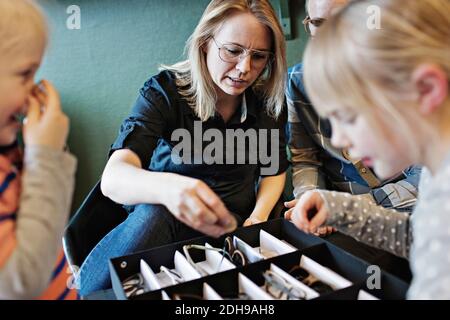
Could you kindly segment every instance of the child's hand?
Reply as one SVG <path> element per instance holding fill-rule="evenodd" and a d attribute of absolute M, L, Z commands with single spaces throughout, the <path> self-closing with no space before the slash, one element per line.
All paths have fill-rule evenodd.
<path fill-rule="evenodd" d="M 293 210 L 286 212 L 285 217 L 287 219 L 291 219 L 292 221 L 298 228 L 307 233 L 316 233 L 321 226 L 325 223 L 328 215 L 328 211 L 325 205 L 324 201 L 319 192 L 315 191 L 308 191 L 298 200 Z"/>
<path fill-rule="evenodd" d="M 324 237 L 329 235 L 337 231 L 337 229 L 333 227 L 329 226 L 322 226 L 324 227 L 319 227 L 315 233 L 313 234 L 320 237 Z"/>
<path fill-rule="evenodd" d="M 69 118 L 61 111 L 59 94 L 50 82 L 43 80 L 42 82 L 43 90 L 37 87 L 34 88 L 32 93 L 29 98 L 29 108 L 23 130 L 24 140 L 26 146 L 38 145 L 50 147 L 54 149 L 60 150 L 64 148 L 69 130 Z"/>
<path fill-rule="evenodd" d="M 333 233 L 337 231 L 337 229 L 333 227 L 329 226 L 323 226 L 318 228 L 314 235 L 322 237 L 324 237 Z M 293 210 L 294 210 L 298 202 L 297 198 L 292 200 L 284 203 L 284 206 L 289 209 L 285 212 L 285 218 L 289 220 L 291 219 Z"/>
<path fill-rule="evenodd" d="M 265 220 L 262 220 L 256 217 L 250 216 L 251 217 L 247 218 L 243 224 L 244 227 L 265 222 Z"/>

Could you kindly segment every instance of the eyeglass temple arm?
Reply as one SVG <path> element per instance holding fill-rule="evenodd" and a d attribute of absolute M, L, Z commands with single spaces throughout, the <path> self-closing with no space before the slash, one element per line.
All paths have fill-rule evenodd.
<path fill-rule="evenodd" d="M 183 247 L 183 250 L 188 261 L 194 268 L 202 274 L 203 274 L 207 273 L 205 271 L 198 267 L 191 257 L 189 253 L 189 249 L 194 249 L 208 251 L 206 250 L 211 250 L 222 254 L 222 257 L 218 265 L 217 272 L 220 270 L 220 266 L 222 265 L 223 259 L 224 259 L 226 255 L 230 260 L 231 261 L 232 259 L 230 255 L 225 249 L 221 249 L 213 247 L 208 247 L 200 245 L 196 245 L 192 244 L 191 245 L 187 245 Z"/>

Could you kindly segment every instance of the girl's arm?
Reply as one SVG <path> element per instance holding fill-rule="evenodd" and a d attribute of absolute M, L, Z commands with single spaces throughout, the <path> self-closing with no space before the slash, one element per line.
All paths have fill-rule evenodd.
<path fill-rule="evenodd" d="M 26 147 L 24 163 L 25 168 L 22 178 L 22 190 L 19 208 L 13 234 L 15 245 L 13 252 L 7 259 L 5 264 L 0 269 L 0 299 L 31 299 L 36 298 L 47 288 L 56 262 L 57 256 L 61 249 L 62 245 L 61 241 L 63 232 L 70 210 L 75 178 L 76 159 L 68 153 L 43 146 Z"/>
<path fill-rule="evenodd" d="M 22 188 L 20 196 L 19 208 L 16 213 L 17 218 L 9 234 L 0 241 L 8 241 L 9 255 L 0 258 L 0 299 L 29 299 L 38 297 L 48 286 L 57 256 L 61 249 L 62 245 L 61 239 L 71 205 L 75 177 L 76 161 L 74 157 L 62 150 L 65 143 L 69 129 L 69 120 L 61 110 L 59 94 L 49 81 L 42 80 L 43 91 L 36 86 L 29 98 L 29 106 L 27 116 L 27 121 L 24 125 L 23 134 L 25 145 L 24 170 L 22 177 Z"/>
<path fill-rule="evenodd" d="M 410 247 L 412 243 L 412 230 L 409 214 L 397 211 L 393 209 L 387 209 L 374 203 L 363 196 L 353 196 L 343 193 L 324 192 L 320 191 L 325 200 L 330 212 L 327 222 L 342 232 L 347 234 L 369 245 L 385 250 L 402 257 L 408 258 Z"/>
<path fill-rule="evenodd" d="M 410 218 L 409 214 L 386 208 L 376 205 L 373 200 L 365 195 L 361 195 L 357 196 L 342 192 L 328 191 L 321 190 L 319 191 L 310 191 L 304 194 L 299 200 L 295 208 L 286 218 L 291 218 L 295 225 L 304 231 L 309 232 L 315 232 L 316 229 L 324 224 L 337 228 L 340 231 L 358 240 L 374 247 L 386 250 L 398 256 L 408 258 L 410 247 L 412 243 L 412 231 Z"/>

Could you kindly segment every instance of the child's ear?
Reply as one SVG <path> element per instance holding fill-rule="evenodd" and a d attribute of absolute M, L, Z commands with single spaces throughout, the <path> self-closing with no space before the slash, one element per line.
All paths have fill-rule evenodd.
<path fill-rule="evenodd" d="M 441 107 L 447 98 L 449 93 L 449 80 L 447 74 L 438 65 L 432 64 L 422 64 L 416 68 L 412 76 L 413 83 L 419 95 L 419 110 L 422 114 L 427 115 L 431 114 Z"/>

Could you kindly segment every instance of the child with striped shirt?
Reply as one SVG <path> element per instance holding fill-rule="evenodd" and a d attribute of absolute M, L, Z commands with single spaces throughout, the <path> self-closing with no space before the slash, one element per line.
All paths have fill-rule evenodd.
<path fill-rule="evenodd" d="M 39 86 L 34 84 L 34 76 L 40 64 L 47 42 L 47 30 L 45 21 L 41 13 L 32 1 L 22 0 L 0 0 L 0 299 L 77 299 L 77 291 L 71 289 L 66 261 L 62 249 L 61 238 L 68 216 L 73 191 L 76 160 L 73 156 L 63 150 L 69 129 L 69 120 L 61 110 L 58 93 L 48 81 L 42 81 Z M 25 147 L 20 149 L 17 136 L 21 130 Z M 26 113 L 26 119 L 22 128 L 21 119 Z"/>

